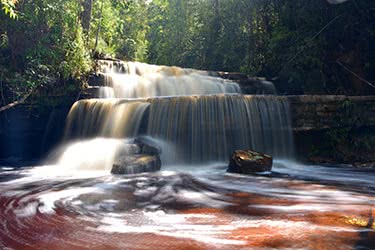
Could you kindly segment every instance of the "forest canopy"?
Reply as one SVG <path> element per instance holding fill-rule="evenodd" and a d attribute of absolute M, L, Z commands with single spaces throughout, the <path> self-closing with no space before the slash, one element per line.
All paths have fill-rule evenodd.
<path fill-rule="evenodd" d="M 333 0 L 303 0 L 299 1 L 285 0 L 71 0 L 1 0 L 2 11 L 0 15 L 0 61 L 1 91 L 15 93 L 15 99 L 38 86 L 58 85 L 63 86 L 70 82 L 82 82 L 93 67 L 93 59 L 97 57 L 111 57 L 157 64 L 174 65 L 201 69 L 242 72 L 251 75 L 263 76 L 275 82 L 280 93 L 291 94 L 374 94 L 375 70 L 375 2 L 371 0 L 341 1 Z"/>

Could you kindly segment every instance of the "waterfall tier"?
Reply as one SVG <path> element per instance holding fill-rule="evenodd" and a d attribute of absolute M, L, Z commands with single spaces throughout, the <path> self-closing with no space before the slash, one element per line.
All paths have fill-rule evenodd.
<path fill-rule="evenodd" d="M 99 61 L 99 70 L 104 76 L 104 86 L 113 88 L 113 93 L 107 90 L 99 97 L 132 98 L 144 98 L 160 96 L 175 96 L 198 95 L 216 94 L 225 93 L 242 93 L 238 84 L 230 80 L 217 77 L 217 74 L 205 71 L 175 67 L 151 65 L 143 63 L 133 62 Z"/>
<path fill-rule="evenodd" d="M 66 138 L 74 139 L 79 138 L 107 137 L 112 138 L 124 138 L 145 135 L 153 137 L 173 146 L 175 152 L 167 157 L 172 162 L 194 162 L 227 160 L 229 155 L 233 150 L 249 148 L 267 153 L 279 158 L 287 158 L 293 155 L 293 146 L 290 119 L 289 106 L 286 98 L 273 96 L 216 95 L 208 96 L 190 96 L 141 99 L 134 100 L 130 99 L 96 99 L 79 101 L 73 106 L 69 115 L 66 130 Z"/>

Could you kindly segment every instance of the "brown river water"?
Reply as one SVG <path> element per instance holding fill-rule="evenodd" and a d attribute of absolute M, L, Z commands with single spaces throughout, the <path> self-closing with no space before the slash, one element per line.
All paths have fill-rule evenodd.
<path fill-rule="evenodd" d="M 374 170 L 360 170 L 344 167 L 305 166 L 289 161 L 276 161 L 273 173 L 255 176 L 242 176 L 225 173 L 225 164 L 208 164 L 201 166 L 170 166 L 157 173 L 123 176 L 112 176 L 102 171 L 61 171 L 58 165 L 14 169 L 3 167 L 0 176 L 0 249 L 9 250 L 46 250 L 67 249 L 71 250 L 128 249 L 295 249 L 375 249 L 375 207 L 374 203 L 375 183 Z"/>

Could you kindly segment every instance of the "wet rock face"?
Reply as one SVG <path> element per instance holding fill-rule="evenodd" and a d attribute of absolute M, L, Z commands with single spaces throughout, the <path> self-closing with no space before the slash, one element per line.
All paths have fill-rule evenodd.
<path fill-rule="evenodd" d="M 119 152 L 119 154 L 113 165 L 111 172 L 113 174 L 125 175 L 126 174 L 136 174 L 148 172 L 155 172 L 161 170 L 161 161 L 160 157 L 161 151 L 160 147 L 151 140 L 144 137 L 139 137 L 134 140 L 133 144 L 129 145 L 126 152 Z"/>
<path fill-rule="evenodd" d="M 236 150 L 232 155 L 227 171 L 231 173 L 247 174 L 251 174 L 261 172 L 272 171 L 273 159 L 271 156 L 258 152 L 250 150 Z"/>
<path fill-rule="evenodd" d="M 123 156 L 116 160 L 113 165 L 111 172 L 113 174 L 135 174 L 149 172 L 155 172 L 160 170 L 161 168 L 161 161 L 159 156 L 157 155 L 145 155 L 139 154 L 141 155 L 131 155 Z"/>
<path fill-rule="evenodd" d="M 41 160 L 47 154 L 49 150 L 57 145 L 62 139 L 64 130 L 65 120 L 70 108 L 71 104 L 69 103 L 59 106 L 54 107 L 47 104 L 38 104 L 22 103 L 0 113 L 0 159 L 6 159 L 10 161 L 12 165 L 24 162 Z"/>
<path fill-rule="evenodd" d="M 154 142 L 146 137 L 139 137 L 134 140 L 134 143 L 139 146 L 141 154 L 152 155 L 160 155 L 162 152 L 160 147 Z"/>

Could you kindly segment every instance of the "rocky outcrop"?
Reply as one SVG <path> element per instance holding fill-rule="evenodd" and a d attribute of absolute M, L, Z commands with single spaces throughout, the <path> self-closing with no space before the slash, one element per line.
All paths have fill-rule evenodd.
<path fill-rule="evenodd" d="M 270 156 L 265 154 L 250 150 L 236 150 L 232 155 L 230 161 L 229 166 L 227 171 L 231 173 L 248 174 L 252 174 L 256 173 L 261 172 L 271 171 L 273 163 L 273 158 Z"/>

